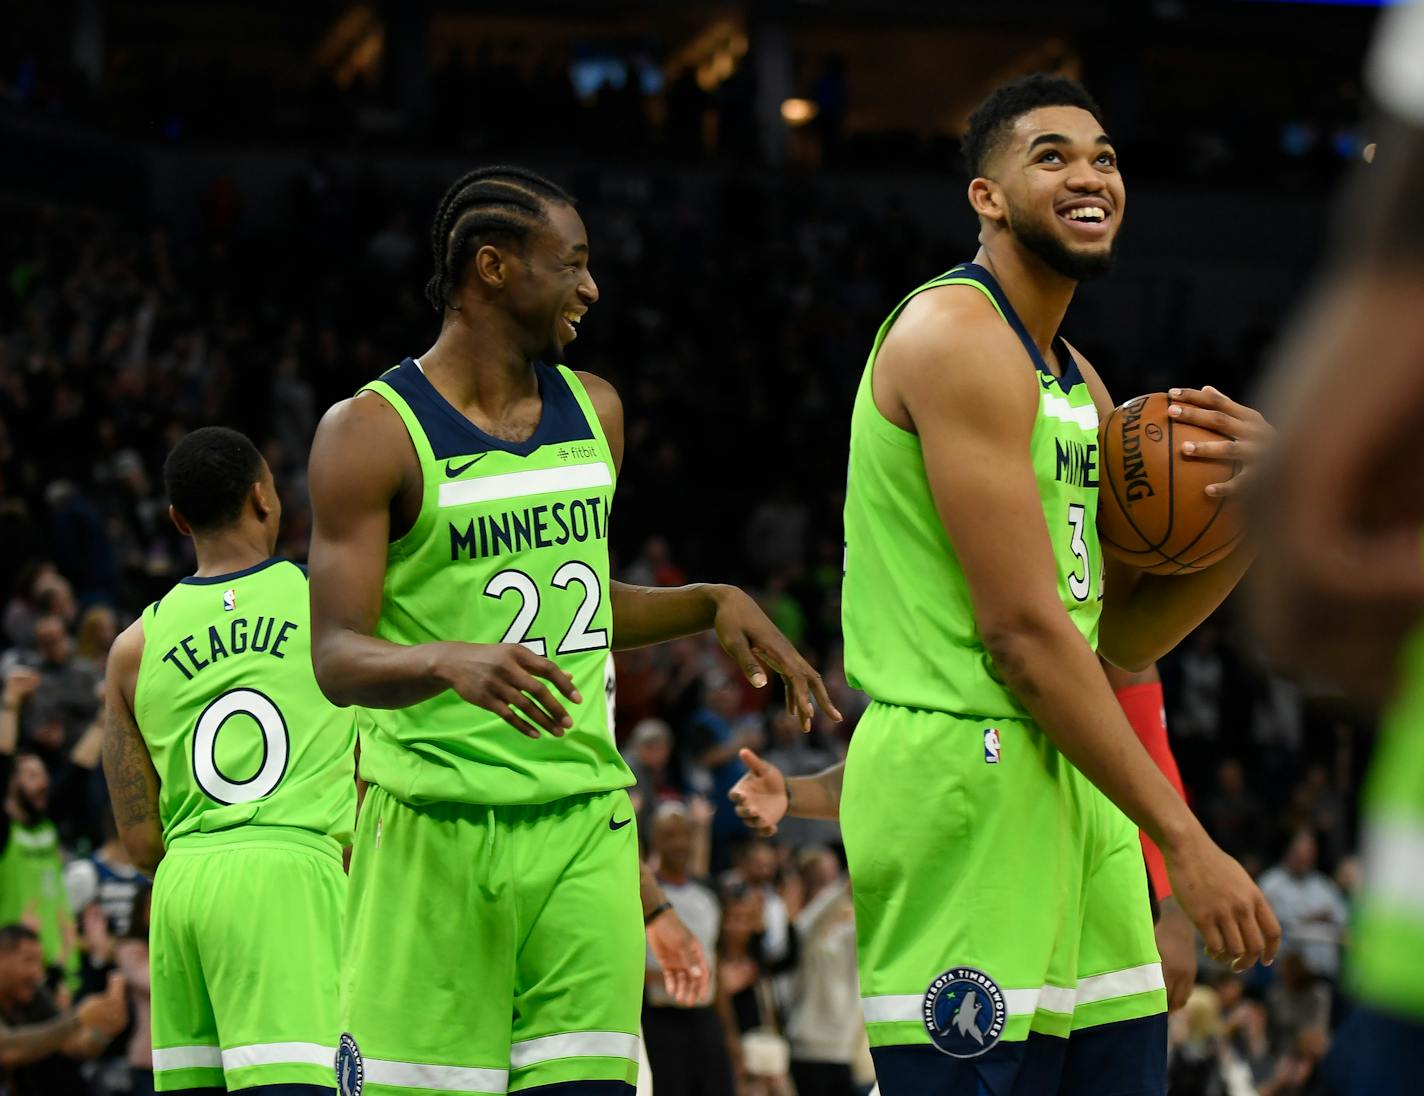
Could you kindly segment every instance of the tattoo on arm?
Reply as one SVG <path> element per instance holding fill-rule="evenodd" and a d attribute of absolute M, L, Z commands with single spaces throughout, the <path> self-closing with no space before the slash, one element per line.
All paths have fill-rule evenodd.
<path fill-rule="evenodd" d="M 111 698 L 104 712 L 103 766 L 117 823 L 123 829 L 158 820 L 158 785 L 150 756 L 136 726 Z"/>

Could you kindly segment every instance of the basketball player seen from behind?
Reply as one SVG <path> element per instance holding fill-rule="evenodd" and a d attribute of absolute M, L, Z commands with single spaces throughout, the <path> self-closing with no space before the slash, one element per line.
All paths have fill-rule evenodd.
<path fill-rule="evenodd" d="M 847 757 L 840 816 L 853 881 L 864 1012 L 883 1095 L 1102 1093 L 1141 1096 L 1165 1092 L 1166 1000 L 1149 908 L 1138 827 L 1163 850 L 1178 903 L 1202 932 L 1208 951 L 1240 968 L 1275 954 L 1280 927 L 1247 873 L 1214 844 L 1134 735 L 1094 655 L 1129 669 L 1142 669 L 1174 646 L 1222 601 L 1248 567 L 1243 551 L 1195 574 L 1170 578 L 1141 574 L 1102 557 L 1097 538 L 1097 424 L 1113 403 L 1090 364 L 1057 334 L 1078 282 L 1107 273 L 1125 205 L 1125 188 L 1097 107 L 1079 84 L 1037 75 L 1002 87 L 974 112 L 964 145 L 982 246 L 974 259 L 910 293 L 877 334 L 853 410 L 847 496 L 843 620 L 848 678 L 872 697 Z M 1199 444 L 1193 458 L 1251 460 L 1270 433 L 1261 416 L 1212 390 L 1172 390 L 1174 415 L 1237 439 Z M 980 1003 L 972 1033 L 953 1023 L 967 994 Z M 1212 486 L 1214 497 L 1234 493 L 1240 480 Z"/>
<path fill-rule="evenodd" d="M 151 1004 L 154 1081 L 156 1090 L 241 1090 L 294 1096 L 333 1089 L 332 1065 L 340 1032 L 335 999 L 346 879 L 341 858 L 355 822 L 354 729 L 350 714 L 332 706 L 318 689 L 311 667 L 307 579 L 301 566 L 273 556 L 281 510 L 271 471 L 251 441 L 236 431 L 210 426 L 183 437 L 166 460 L 164 475 L 173 521 L 195 544 L 198 569 L 148 608 L 115 642 L 108 662 L 103 763 L 120 833 L 138 868 L 155 875 L 150 928 Z"/>
<path fill-rule="evenodd" d="M 1424 684 L 1424 513 L 1417 482 L 1424 455 L 1419 425 L 1424 415 L 1424 67 L 1424 5 L 1414 4 L 1381 19 L 1367 76 L 1379 113 L 1378 153 L 1346 192 L 1337 210 L 1337 249 L 1320 290 L 1307 301 L 1282 352 L 1276 377 L 1283 403 L 1279 464 L 1261 496 L 1269 505 L 1257 608 L 1258 625 L 1274 655 L 1295 670 L 1386 706 L 1362 801 L 1363 875 L 1353 919 L 1345 979 L 1355 1006 L 1336 1035 L 1323 1070 L 1324 1091 L 1336 1096 L 1402 1096 L 1419 1091 L 1424 1065 Z"/>
<path fill-rule="evenodd" d="M 435 273 L 426 292 L 443 320 L 437 342 L 326 414 L 313 447 L 310 479 L 315 517 L 311 556 L 317 676 L 333 701 L 361 707 L 361 774 L 370 784 L 354 849 L 342 1004 L 347 1033 L 338 1066 L 344 1083 L 395 1096 L 411 1088 L 467 1092 L 630 1093 L 636 1078 L 646 919 L 663 970 L 680 958 L 658 936 L 677 923 L 654 884 L 640 894 L 636 826 L 626 788 L 633 781 L 611 734 L 612 652 L 711 629 L 756 685 L 778 670 L 805 725 L 812 719 L 812 698 L 829 708 L 822 682 L 746 594 L 731 587 L 637 588 L 610 581 L 607 538 L 613 491 L 623 458 L 622 404 L 607 381 L 557 365 L 597 296 L 585 230 L 569 194 L 531 172 L 499 167 L 471 173 L 446 192 L 431 233 Z M 695 943 L 681 928 L 682 964 Z"/>

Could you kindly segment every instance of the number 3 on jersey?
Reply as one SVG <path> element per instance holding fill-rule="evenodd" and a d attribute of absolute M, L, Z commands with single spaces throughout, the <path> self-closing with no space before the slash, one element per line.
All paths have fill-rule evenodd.
<path fill-rule="evenodd" d="M 1074 555 L 1081 565 L 1081 575 L 1077 566 L 1067 575 L 1067 583 L 1071 594 L 1078 602 L 1087 601 L 1091 588 L 1091 561 L 1084 533 L 1085 524 L 1087 519 L 1086 507 L 1080 503 L 1071 503 L 1068 507 L 1068 522 L 1072 533 L 1070 547 Z"/>
<path fill-rule="evenodd" d="M 551 584 L 558 589 L 567 589 L 575 582 L 583 588 L 584 597 L 555 651 L 560 655 L 609 647 L 609 637 L 606 629 L 588 630 L 601 605 L 602 592 L 597 573 L 586 563 L 574 560 L 563 564 L 552 577 Z M 522 644 L 540 656 L 547 656 L 547 644 L 543 638 L 527 636 L 537 617 L 541 600 L 538 586 L 526 573 L 516 570 L 505 570 L 492 577 L 484 590 L 485 596 L 499 600 L 512 590 L 521 597 L 521 604 L 501 642 Z"/>

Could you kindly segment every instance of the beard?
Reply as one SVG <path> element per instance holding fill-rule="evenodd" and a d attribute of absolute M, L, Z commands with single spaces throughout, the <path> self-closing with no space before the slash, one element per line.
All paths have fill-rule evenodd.
<path fill-rule="evenodd" d="M 1108 250 L 1103 251 L 1077 252 L 1061 240 L 1050 225 L 1030 217 L 1021 216 L 1011 202 L 1007 207 L 1009 228 L 1022 245 L 1057 273 L 1076 282 L 1092 281 L 1107 276 L 1116 262 L 1119 233 L 1115 233 Z"/>

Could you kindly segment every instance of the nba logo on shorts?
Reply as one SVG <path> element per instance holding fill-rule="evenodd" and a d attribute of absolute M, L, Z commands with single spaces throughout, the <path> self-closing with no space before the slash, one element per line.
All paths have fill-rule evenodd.
<path fill-rule="evenodd" d="M 958 967 L 944 972 L 930 984 L 923 1001 L 923 1022 L 935 1046 L 944 1053 L 954 1058 L 972 1058 L 987 1052 L 999 1041 L 1004 1029 L 1007 1013 L 1003 991 L 987 974 L 974 968 Z"/>
<path fill-rule="evenodd" d="M 998 728 L 987 728 L 984 732 L 984 761 L 989 764 L 998 764 L 1001 759 L 1001 743 Z"/>
<path fill-rule="evenodd" d="M 364 1068 L 362 1058 L 353 1035 L 344 1032 L 340 1038 L 335 1060 L 335 1068 L 338 1092 L 342 1096 L 361 1096 L 364 1079 Z"/>
<path fill-rule="evenodd" d="M 228 612 L 234 611 L 235 607 L 235 590 L 230 588 L 223 593 L 223 598 L 224 610 Z"/>

